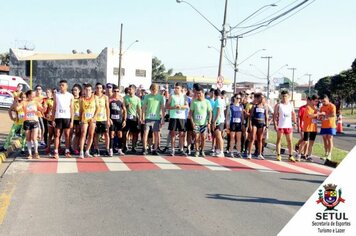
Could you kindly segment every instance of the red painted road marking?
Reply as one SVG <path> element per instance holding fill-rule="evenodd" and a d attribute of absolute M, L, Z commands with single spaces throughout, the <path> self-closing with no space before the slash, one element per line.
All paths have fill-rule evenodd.
<path fill-rule="evenodd" d="M 295 173 L 299 174 L 303 172 L 300 172 L 291 168 L 285 167 L 278 164 L 279 163 L 275 161 L 263 160 L 257 160 L 251 159 L 250 161 L 257 164 L 264 166 L 279 172 L 291 173 Z"/>
<path fill-rule="evenodd" d="M 166 159 L 172 163 L 178 166 L 183 170 L 208 170 L 208 168 L 197 163 L 185 157 L 165 157 L 165 159 Z"/>
<path fill-rule="evenodd" d="M 294 165 L 317 172 L 321 173 L 322 174 L 327 176 L 331 174 L 332 170 L 330 170 L 319 167 L 316 165 L 309 163 L 303 163 L 298 162 L 291 164 Z"/>
<path fill-rule="evenodd" d="M 105 172 L 110 170 L 108 168 L 102 159 L 100 158 L 94 157 L 96 158 L 89 158 L 81 159 L 77 159 L 77 162 L 78 172 Z"/>
<path fill-rule="evenodd" d="M 120 158 L 128 167 L 130 169 L 134 171 L 147 170 L 160 170 L 160 168 L 142 156 L 131 156 L 127 157 L 120 157 Z"/>
<path fill-rule="evenodd" d="M 44 159 L 32 160 L 31 161 L 28 168 L 28 169 L 30 173 L 41 174 L 47 174 L 56 173 L 57 171 L 57 161 L 56 159 L 42 158 Z"/>
<path fill-rule="evenodd" d="M 234 171 L 247 170 L 251 171 L 252 170 L 256 170 L 240 163 L 233 161 L 227 158 L 208 157 L 206 157 L 206 158 L 206 159 L 219 165 L 230 169 Z"/>

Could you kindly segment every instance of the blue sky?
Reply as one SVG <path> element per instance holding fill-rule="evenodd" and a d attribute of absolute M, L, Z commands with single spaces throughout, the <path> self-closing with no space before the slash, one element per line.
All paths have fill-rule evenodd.
<path fill-rule="evenodd" d="M 212 77 L 217 76 L 218 54 L 215 50 L 207 48 L 208 45 L 218 48 L 220 43 L 218 32 L 186 4 L 179 4 L 174 0 L 153 0 L 149 1 L 137 0 L 103 0 L 99 1 L 89 0 L 67 0 L 55 1 L 33 0 L 12 0 L 2 4 L 2 18 L 5 31 L 1 32 L 0 43 L 0 52 L 8 51 L 9 47 L 22 46 L 26 43 L 35 45 L 36 51 L 66 53 L 74 49 L 81 52 L 90 49 L 98 54 L 104 47 L 118 47 L 120 23 L 124 23 L 124 48 L 129 46 L 135 39 L 140 40 L 130 50 L 148 51 L 163 61 L 167 68 L 173 68 L 175 72 L 180 71 L 187 75 L 202 75 Z M 295 77 L 299 83 L 306 83 L 307 78 L 304 74 L 311 73 L 314 81 L 324 76 L 332 75 L 349 68 L 356 55 L 356 31 L 354 25 L 356 21 L 356 1 L 352 0 L 337 1 L 333 0 L 316 0 L 311 5 L 285 21 L 256 35 L 240 39 L 239 54 L 240 62 L 257 50 L 263 48 L 268 50 L 258 53 L 239 66 L 242 73 L 238 73 L 238 81 L 253 81 L 266 82 L 267 60 L 262 60 L 260 56 L 272 56 L 271 65 L 271 73 L 286 64 L 297 68 Z M 294 2 L 302 2 L 302 0 L 229 0 L 227 23 L 233 26 L 264 5 L 277 2 L 277 7 L 267 8 L 245 25 L 257 22 L 276 11 Z M 220 29 L 222 24 L 224 0 L 188 0 Z M 224 59 L 223 75 L 228 78 L 233 78 L 233 69 Z M 273 77 L 291 76 L 291 70 L 284 68 Z M 229 41 L 226 48 L 227 55 L 232 59 L 232 49 Z M 242 31 L 233 31 L 237 34 Z"/>

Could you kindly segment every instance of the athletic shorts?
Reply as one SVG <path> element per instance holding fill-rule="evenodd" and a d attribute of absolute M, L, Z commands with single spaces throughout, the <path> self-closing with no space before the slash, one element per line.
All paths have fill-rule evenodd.
<path fill-rule="evenodd" d="M 115 132 L 122 131 L 123 127 L 122 126 L 122 120 L 112 120 L 113 122 L 111 126 L 110 127 L 110 131 Z"/>
<path fill-rule="evenodd" d="M 144 130 L 149 131 L 150 129 L 151 128 L 153 132 L 159 132 L 160 130 L 160 122 L 161 124 L 160 120 L 145 120 Z"/>
<path fill-rule="evenodd" d="M 185 125 L 185 131 L 190 132 L 194 131 L 194 127 L 192 125 L 191 120 L 187 119 Z"/>
<path fill-rule="evenodd" d="M 57 118 L 55 120 L 55 128 L 60 129 L 69 129 L 70 127 L 71 119 Z"/>
<path fill-rule="evenodd" d="M 293 132 L 293 128 L 278 128 L 278 132 L 283 133 L 281 134 L 286 134 L 287 135 L 292 133 Z"/>
<path fill-rule="evenodd" d="M 230 132 L 242 132 L 242 123 L 230 123 Z"/>
<path fill-rule="evenodd" d="M 80 125 L 80 120 L 74 120 L 73 125 Z"/>
<path fill-rule="evenodd" d="M 139 130 L 139 125 L 137 120 L 135 120 L 127 119 L 126 121 L 126 125 L 124 129 L 126 131 L 128 131 L 133 133 L 137 133 L 141 130 Z"/>
<path fill-rule="evenodd" d="M 28 120 L 26 122 L 25 120 L 23 124 L 23 128 L 26 132 L 26 130 L 31 130 L 35 129 L 39 127 L 39 125 L 38 121 Z"/>
<path fill-rule="evenodd" d="M 310 141 L 308 140 L 312 141 L 315 141 L 317 133 L 318 132 L 304 132 L 303 142 L 304 141 Z"/>
<path fill-rule="evenodd" d="M 254 126 L 258 128 L 262 128 L 266 126 L 265 123 L 255 122 L 257 121 L 252 121 L 252 126 Z"/>
<path fill-rule="evenodd" d="M 172 131 L 176 131 L 183 132 L 185 131 L 185 124 L 186 120 L 184 119 L 175 119 L 173 118 L 169 120 L 169 123 L 168 130 Z M 190 123 L 189 121 L 188 123 Z"/>
<path fill-rule="evenodd" d="M 320 135 L 331 135 L 335 136 L 336 134 L 336 129 L 334 128 L 321 128 L 320 133 Z"/>
<path fill-rule="evenodd" d="M 196 125 L 194 128 L 194 133 L 205 134 L 207 131 L 207 126 L 205 125 Z"/>
<path fill-rule="evenodd" d="M 215 129 L 216 130 L 223 131 L 224 129 L 224 123 L 219 123 L 221 124 L 216 124 Z"/>
<path fill-rule="evenodd" d="M 102 134 L 107 132 L 108 131 L 107 122 L 105 121 L 97 121 L 96 123 L 96 127 L 95 132 L 99 134 Z"/>

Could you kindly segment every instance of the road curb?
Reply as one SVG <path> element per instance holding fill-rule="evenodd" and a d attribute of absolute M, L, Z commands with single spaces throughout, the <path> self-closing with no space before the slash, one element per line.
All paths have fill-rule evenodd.
<path fill-rule="evenodd" d="M 9 147 L 6 152 L 0 152 L 0 164 L 4 162 L 5 162 L 9 155 L 11 153 L 15 151 L 19 148 L 21 147 L 21 143 L 19 139 L 15 139 L 17 140 L 12 141 L 11 145 Z"/>
<path fill-rule="evenodd" d="M 336 168 L 340 163 L 336 162 L 335 162 L 328 160 L 324 165 Z M 270 149 L 276 149 L 276 145 L 271 143 L 266 143 L 265 146 L 266 147 Z M 283 154 L 287 153 L 288 150 L 286 148 L 282 148 L 281 146 L 281 154 Z M 320 157 L 314 155 L 310 157 L 314 158 L 320 159 Z"/>
<path fill-rule="evenodd" d="M 343 123 L 343 126 L 346 127 L 352 128 L 356 128 L 356 125 L 354 124 L 347 124 Z"/>

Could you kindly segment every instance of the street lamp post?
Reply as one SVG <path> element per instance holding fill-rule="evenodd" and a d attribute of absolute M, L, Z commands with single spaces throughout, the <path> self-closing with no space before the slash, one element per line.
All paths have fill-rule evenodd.
<path fill-rule="evenodd" d="M 294 67 L 290 68 L 287 69 L 292 70 L 292 93 L 291 100 L 294 101 L 294 76 L 296 68 Z"/>
<path fill-rule="evenodd" d="M 311 78 L 312 74 L 308 74 L 310 73 L 306 74 L 309 78 L 308 83 L 308 96 L 311 96 Z"/>
<path fill-rule="evenodd" d="M 272 56 L 264 56 L 266 57 L 261 57 L 262 59 L 266 59 L 268 60 L 267 75 L 267 100 L 269 99 L 270 95 L 270 59 L 272 59 Z"/>
<path fill-rule="evenodd" d="M 118 87 L 120 90 L 121 82 L 121 75 L 122 59 L 122 37 L 123 25 L 121 22 L 120 35 L 120 39 L 119 54 L 119 61 L 118 76 Z"/>
<path fill-rule="evenodd" d="M 197 9 L 191 4 L 189 2 L 182 0 L 176 0 L 177 3 L 185 3 L 191 7 L 193 9 L 201 16 L 211 25 L 221 34 L 221 41 L 220 50 L 219 61 L 218 72 L 218 76 L 221 76 L 222 74 L 222 62 L 224 53 L 224 49 L 226 42 L 226 35 L 227 31 L 226 30 L 226 26 L 227 10 L 228 0 L 225 0 L 225 4 L 223 21 L 222 30 L 221 30 L 217 27 L 207 18 Z"/>

